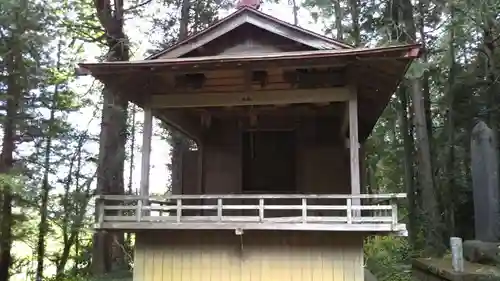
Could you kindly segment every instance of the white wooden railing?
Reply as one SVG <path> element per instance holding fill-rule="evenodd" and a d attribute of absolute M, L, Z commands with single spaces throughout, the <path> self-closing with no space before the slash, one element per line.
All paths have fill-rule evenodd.
<path fill-rule="evenodd" d="M 307 195 L 303 194 L 285 195 L 174 195 L 162 197 L 154 196 L 104 195 L 96 196 L 97 212 L 96 228 L 105 229 L 220 229 L 244 228 L 251 229 L 291 229 L 314 230 L 349 230 L 372 231 L 405 231 L 405 225 L 398 222 L 397 199 L 406 198 L 405 194 L 349 195 Z"/>

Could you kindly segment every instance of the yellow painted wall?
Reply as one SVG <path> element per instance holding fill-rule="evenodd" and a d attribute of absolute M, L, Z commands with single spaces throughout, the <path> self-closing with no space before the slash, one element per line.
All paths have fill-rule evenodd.
<path fill-rule="evenodd" d="M 341 233 L 302 231 L 246 231 L 243 236 L 236 236 L 233 231 L 204 231 L 172 230 L 164 231 L 137 233 L 134 272 L 134 281 L 296 281 L 363 281 L 363 235 L 354 233 Z"/>

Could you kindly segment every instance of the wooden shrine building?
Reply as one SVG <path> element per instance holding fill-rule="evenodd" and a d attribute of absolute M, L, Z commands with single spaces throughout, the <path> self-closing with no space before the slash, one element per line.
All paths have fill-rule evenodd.
<path fill-rule="evenodd" d="M 356 48 L 273 18 L 250 6 L 242 6 L 234 13 L 181 42 L 144 60 L 124 62 L 82 63 L 81 67 L 108 86 L 144 109 L 144 123 L 142 176 L 139 196 L 103 195 L 98 197 L 98 230 L 130 231 L 136 233 L 134 272 L 134 281 L 268 280 L 333 281 L 363 281 L 363 239 L 368 235 L 403 234 L 407 228 L 398 219 L 395 199 L 405 196 L 398 194 L 364 195 L 360 174 L 360 150 L 413 59 L 419 56 L 419 45 L 409 45 L 374 48 Z M 149 164 L 153 115 L 196 142 L 196 147 L 183 152 L 178 185 L 167 196 L 149 196 Z"/>

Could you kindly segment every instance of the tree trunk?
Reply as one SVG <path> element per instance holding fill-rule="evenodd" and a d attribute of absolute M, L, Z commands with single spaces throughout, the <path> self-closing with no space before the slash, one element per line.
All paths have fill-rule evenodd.
<path fill-rule="evenodd" d="M 401 134 L 403 135 L 404 160 L 404 184 L 405 184 L 408 202 L 408 228 L 410 245 L 414 248 L 417 243 L 418 231 L 418 220 L 417 208 L 416 192 L 414 184 L 413 157 L 413 149 L 414 145 L 412 136 L 410 134 L 410 128 L 408 117 L 408 104 L 407 89 L 406 85 L 401 85 L 398 90 L 398 94 L 400 106 L 399 118 L 401 130 Z"/>
<path fill-rule="evenodd" d="M 130 160 L 129 169 L 129 176 L 127 190 L 127 194 L 132 195 L 134 193 L 132 188 L 133 184 L 133 172 L 135 165 L 134 161 L 135 155 L 135 147 L 136 121 L 136 106 L 134 103 L 131 108 L 131 112 L 130 114 L 132 119 L 130 122 L 130 134 L 131 138 L 130 147 L 130 155 L 129 162 Z M 127 246 L 127 248 L 131 248 L 132 242 L 132 233 L 126 233 L 125 242 Z"/>
<path fill-rule="evenodd" d="M 64 280 L 65 267 L 70 257 L 71 249 L 74 245 L 76 255 L 78 255 L 78 235 L 82 228 L 84 219 L 87 213 L 87 209 L 90 196 L 90 184 L 94 181 L 96 174 L 92 178 L 87 180 L 82 186 L 85 187 L 84 193 L 87 197 L 81 202 L 75 202 L 77 205 L 77 211 L 69 211 L 74 208 L 74 207 L 70 201 L 70 189 L 73 182 L 73 172 L 76 176 L 75 183 L 74 183 L 77 192 L 81 192 L 80 178 L 82 165 L 82 148 L 87 139 L 86 135 L 84 134 L 79 137 L 76 151 L 70 162 L 69 169 L 64 188 L 65 192 L 61 203 L 64 207 L 65 212 L 63 220 L 63 249 L 58 261 L 56 263 L 56 280 Z M 77 216 L 74 220 L 70 220 L 70 212 L 74 212 Z M 76 161 L 76 171 L 73 171 L 75 159 Z M 74 264 L 77 268 L 78 263 Z"/>
<path fill-rule="evenodd" d="M 128 101 L 115 92 L 106 84 L 103 93 L 103 105 L 99 153 L 97 185 L 96 194 L 124 194 L 124 177 L 125 148 L 127 136 L 127 111 Z M 123 29 L 124 25 L 123 12 L 123 0 L 115 0 L 112 6 L 109 0 L 94 0 L 98 18 L 106 33 L 106 42 L 109 49 L 107 57 L 107 61 L 129 61 L 129 46 Z M 126 267 L 124 255 L 122 248 L 124 241 L 123 233 L 112 232 L 98 232 L 94 234 L 93 253 L 92 265 L 94 274 L 101 275 L 116 269 Z"/>
<path fill-rule="evenodd" d="M 360 31 L 359 12 L 360 9 L 359 4 L 359 0 L 350 0 L 350 5 L 352 21 L 352 37 L 354 42 L 354 46 L 358 47 L 361 43 L 361 35 Z"/>
<path fill-rule="evenodd" d="M 127 101 L 122 99 L 117 95 L 112 94 L 108 88 L 103 91 L 104 101 L 101 129 L 99 162 L 98 167 L 97 190 L 98 194 L 124 194 L 124 181 L 123 177 L 125 156 L 126 130 L 126 111 Z M 115 269 L 125 267 L 124 253 L 119 248 L 124 241 L 123 234 L 116 232 L 98 232 L 94 234 L 95 240 L 93 259 L 94 273 L 98 274 L 105 274 Z"/>
<path fill-rule="evenodd" d="M 343 37 L 344 33 L 342 21 L 343 19 L 343 12 L 342 8 L 340 4 L 340 0 L 333 0 L 334 9 L 335 15 L 335 21 L 336 35 L 336 39 L 340 41 L 343 41 Z"/>
<path fill-rule="evenodd" d="M 84 220 L 87 213 L 87 209 L 88 205 L 91 195 L 90 189 L 93 181 L 94 181 L 96 174 L 94 176 L 88 179 L 84 186 L 86 186 L 85 191 L 84 190 L 86 196 L 78 204 L 79 208 L 77 213 L 78 215 L 75 220 L 71 226 L 69 236 L 66 242 L 63 247 L 60 260 L 56 268 L 56 280 L 63 280 L 65 267 L 70 257 L 70 251 L 73 246 L 77 242 L 77 238 L 80 231 L 83 225 Z"/>
<path fill-rule="evenodd" d="M 447 201 L 445 213 L 446 215 L 446 223 L 448 232 L 448 236 L 457 236 L 455 224 L 455 212 L 457 200 L 455 189 L 455 141 L 454 102 L 454 97 L 453 86 L 455 82 L 455 71 L 456 67 L 455 56 L 455 48 L 454 15 L 454 8 L 452 3 L 450 1 L 450 15 L 451 25 L 449 28 L 449 52 L 448 52 L 450 64 L 446 89 L 445 96 L 447 104 L 447 108 L 445 130 L 447 137 L 447 152 L 445 166 L 446 191 L 447 196 L 446 201 Z"/>
<path fill-rule="evenodd" d="M 298 26 L 298 13 L 299 7 L 298 7 L 296 2 L 298 1 L 295 0 L 290 1 L 292 2 L 293 9 L 294 25 Z"/>
<path fill-rule="evenodd" d="M 413 206 L 421 206 L 419 214 L 423 220 L 422 225 L 427 226 L 423 229 L 425 242 L 424 247 L 425 252 L 429 255 L 440 254 L 443 248 L 441 230 L 441 221 L 435 186 L 434 185 L 434 175 L 430 142 L 430 135 L 432 131 L 429 127 L 429 98 L 428 80 L 426 72 L 423 77 L 413 78 L 407 85 L 411 85 L 410 90 L 412 99 L 413 111 L 413 119 L 415 130 L 417 152 L 416 157 L 418 165 L 416 170 L 421 194 L 420 201 L 416 198 L 410 199 L 417 202 Z M 415 24 L 412 2 L 408 0 L 401 0 L 400 3 L 401 22 L 405 27 L 403 40 L 407 42 L 415 42 L 416 38 L 417 30 L 421 33 L 422 39 L 425 40 L 425 34 L 423 33 L 423 24 L 422 3 L 418 2 L 420 20 L 419 25 Z M 410 195 L 415 195 L 417 190 L 409 190 Z M 406 188 L 414 187 L 416 185 L 412 184 Z M 410 152 L 405 150 L 405 154 Z M 410 157 L 409 153 L 406 157 Z M 412 239 L 416 239 L 415 235 Z"/>
<path fill-rule="evenodd" d="M 42 192 L 40 202 L 40 220 L 38 228 L 37 257 L 36 280 L 43 280 L 44 263 L 45 255 L 45 238 L 47 234 L 49 225 L 47 220 L 48 214 L 48 204 L 50 191 L 51 187 L 49 182 L 50 168 L 50 160 L 52 148 L 52 140 L 54 132 L 55 113 L 57 109 L 57 104 L 59 93 L 59 85 L 55 85 L 54 92 L 52 95 L 51 105 L 48 128 L 46 136 L 44 159 L 44 173 L 42 181 Z M 60 71 L 61 47 L 61 42 L 59 42 L 57 56 L 56 69 Z"/>
<path fill-rule="evenodd" d="M 439 208 L 436 195 L 436 192 L 433 181 L 433 174 L 429 141 L 425 111 L 422 82 L 418 77 L 412 81 L 412 93 L 415 118 L 414 118 L 417 142 L 417 157 L 419 165 L 418 175 L 422 193 L 422 215 L 424 220 L 423 225 L 425 225 L 424 234 L 425 241 L 424 250 L 427 255 L 437 255 L 441 253 L 442 249 L 442 242 L 440 230 L 441 229 Z"/>
<path fill-rule="evenodd" d="M 431 167 L 436 167 L 435 163 L 436 159 L 433 157 L 434 153 L 432 137 L 433 135 L 432 112 L 431 111 L 430 88 L 429 81 L 430 78 L 429 71 L 424 71 L 422 78 L 422 91 L 424 103 L 426 126 L 428 132 L 429 146 L 431 158 Z M 424 50 L 426 50 L 427 46 L 427 35 L 425 31 L 425 18 L 427 9 L 424 6 L 423 1 L 418 1 L 418 18 L 417 25 L 421 43 Z M 428 59 L 427 52 L 423 52 L 422 58 L 421 59 L 423 63 L 428 63 Z M 433 172 L 434 175 L 434 169 Z M 433 179 L 434 182 L 434 176 Z M 439 203 L 439 197 L 438 200 Z"/>
<path fill-rule="evenodd" d="M 132 190 L 133 182 L 133 172 L 135 165 L 134 161 L 135 155 L 135 148 L 136 142 L 135 144 L 136 123 L 135 125 L 136 119 L 136 105 L 134 104 L 131 109 L 131 114 L 130 114 L 132 119 L 130 123 L 130 129 L 131 127 L 130 133 L 131 137 L 130 148 L 130 155 L 129 176 L 129 180 L 127 188 L 127 193 L 131 195 L 133 194 L 133 188 Z"/>
<path fill-rule="evenodd" d="M 190 0 L 182 0 L 181 13 L 180 25 L 179 34 L 179 41 L 181 41 L 188 37 L 189 16 L 189 14 L 191 6 Z"/>
<path fill-rule="evenodd" d="M 13 223 L 12 212 L 13 190 L 13 182 L 9 180 L 14 164 L 13 156 L 15 149 L 15 142 L 19 112 L 23 89 L 21 80 L 24 74 L 24 64 L 19 42 L 17 40 L 17 35 L 13 35 L 7 44 L 11 43 L 10 50 L 5 59 L 6 64 L 7 82 L 6 116 L 4 118 L 2 148 L 0 156 L 0 176 L 6 177 L 1 188 L 1 202 L 0 241 L 0 281 L 5 281 L 9 280 L 9 272 L 12 261 L 11 251 L 13 239 L 12 230 Z"/>
<path fill-rule="evenodd" d="M 488 106 L 487 122 L 490 128 L 495 132 L 495 136 L 497 140 L 499 139 L 498 116 L 499 118 L 498 109 L 498 93 L 499 91 L 498 82 L 500 75 L 496 65 L 497 55 L 496 48 L 499 41 L 500 43 L 500 38 L 498 35 L 498 31 L 500 27 L 496 25 L 495 15 L 485 7 L 483 12 L 484 16 L 483 33 L 484 38 L 483 41 L 483 51 L 486 56 L 486 71 L 485 76 L 487 83 L 486 98 Z M 496 144 L 499 145 L 500 141 Z"/>
<path fill-rule="evenodd" d="M 414 177 L 413 161 L 414 145 L 410 118 L 412 113 L 409 112 L 410 104 L 408 97 L 408 84 L 405 80 L 399 87 L 397 91 L 397 95 L 399 100 L 399 107 L 398 114 L 401 131 L 403 138 L 404 160 L 404 183 L 407 195 L 408 203 L 408 228 L 410 245 L 415 249 L 417 245 L 419 227 L 418 222 L 418 210 Z M 406 32 L 398 31 L 398 26 L 404 22 L 413 24 L 412 14 L 407 12 L 409 10 L 404 6 L 412 3 L 402 3 L 402 1 L 395 1 L 393 5 L 389 6 L 390 10 L 388 12 L 391 16 L 394 26 L 391 30 L 391 42 L 406 42 L 411 40 Z"/>
<path fill-rule="evenodd" d="M 172 147 L 171 154 L 171 170 L 172 190 L 177 192 L 181 191 L 182 187 L 182 177 L 181 173 L 182 169 L 182 155 L 184 150 L 185 144 L 184 136 L 178 131 L 174 130 L 175 131 L 171 131 L 171 143 Z M 183 0 L 182 3 L 180 24 L 179 41 L 181 41 L 188 37 L 188 30 L 190 18 L 189 15 L 191 7 L 190 0 Z"/>

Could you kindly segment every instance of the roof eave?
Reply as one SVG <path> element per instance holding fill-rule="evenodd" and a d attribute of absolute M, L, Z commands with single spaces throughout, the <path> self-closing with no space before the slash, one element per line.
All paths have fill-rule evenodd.
<path fill-rule="evenodd" d="M 314 59 L 340 57 L 354 57 L 362 59 L 361 56 L 368 55 L 372 59 L 376 59 L 378 54 L 384 59 L 383 55 L 393 51 L 401 52 L 399 55 L 391 57 L 395 59 L 400 58 L 415 59 L 421 55 L 421 44 L 416 44 L 412 45 L 394 46 L 389 47 L 366 49 L 326 50 L 299 52 L 293 52 L 270 54 L 263 56 L 227 56 L 223 57 L 219 56 L 187 58 L 181 59 L 164 59 L 160 60 L 128 61 L 105 62 L 97 63 L 78 63 L 82 69 L 78 72 L 85 73 L 92 72 L 101 68 L 108 68 L 108 70 L 121 67 L 126 67 L 130 69 L 137 67 L 144 67 L 167 66 L 177 67 L 197 64 L 197 66 L 204 64 L 218 63 L 219 64 L 236 62 L 243 63 L 241 62 L 264 61 L 279 60 Z"/>

